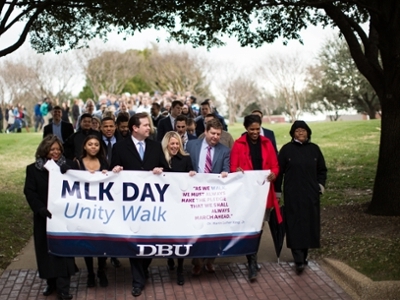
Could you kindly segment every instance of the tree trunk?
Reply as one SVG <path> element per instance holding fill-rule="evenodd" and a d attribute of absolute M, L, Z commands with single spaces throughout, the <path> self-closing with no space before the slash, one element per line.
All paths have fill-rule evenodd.
<path fill-rule="evenodd" d="M 367 211 L 372 214 L 376 215 L 395 216 L 400 216 L 400 128 L 400 37 L 397 32 L 400 27 L 400 17 L 398 11 L 388 10 L 387 13 L 388 18 L 372 19 L 374 21 L 379 33 L 380 49 L 384 73 L 384 89 L 378 94 L 382 109 L 381 134 L 378 163 L 374 186 L 372 201 Z"/>
<path fill-rule="evenodd" d="M 375 109 L 371 109 L 368 111 L 368 115 L 370 120 L 376 119 L 376 113 Z"/>
<path fill-rule="evenodd" d="M 375 215 L 396 216 L 400 215 L 400 144 L 400 96 L 395 100 L 390 102 L 397 102 L 395 106 L 386 107 L 382 105 L 381 135 L 380 142 L 378 163 L 373 192 L 372 200 L 368 208 L 367 212 Z M 380 102 L 383 104 L 385 100 Z"/>

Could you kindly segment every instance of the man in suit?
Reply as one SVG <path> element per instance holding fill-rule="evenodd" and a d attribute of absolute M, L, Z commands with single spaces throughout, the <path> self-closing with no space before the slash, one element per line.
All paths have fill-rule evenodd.
<path fill-rule="evenodd" d="M 213 111 L 211 105 L 211 100 L 209 99 L 204 100 L 200 105 L 200 113 L 202 114 L 195 119 L 196 125 L 196 136 L 200 136 L 205 130 L 205 117 L 209 114 L 213 113 Z M 223 130 L 227 132 L 227 127 L 223 118 L 223 117 L 218 114 L 215 114 L 215 115 L 221 123 L 223 126 Z"/>
<path fill-rule="evenodd" d="M 153 123 L 154 127 L 158 128 L 158 124 L 163 118 L 164 120 L 165 116 L 161 114 L 161 107 L 159 103 L 153 101 L 151 109 L 151 116 Z"/>
<path fill-rule="evenodd" d="M 272 143 L 277 154 L 278 154 L 278 151 L 275 136 L 273 131 L 262 127 L 262 131 L 261 129 L 260 134 L 261 135 L 268 138 Z M 251 114 L 260 116 L 261 120 L 263 120 L 263 114 L 261 111 L 261 110 L 256 109 L 251 112 Z"/>
<path fill-rule="evenodd" d="M 178 100 L 174 100 L 171 105 L 170 114 L 169 116 L 163 119 L 158 122 L 157 131 L 157 141 L 161 141 L 166 133 L 169 131 L 174 131 L 175 125 L 175 118 L 182 113 L 183 102 L 182 104 L 182 102 Z"/>
<path fill-rule="evenodd" d="M 221 174 L 222 177 L 226 177 L 230 169 L 230 149 L 220 143 L 221 134 L 223 126 L 218 119 L 213 119 L 206 123 L 206 127 L 203 139 L 197 139 L 189 141 L 186 147 L 186 151 L 189 153 L 192 160 L 192 164 L 195 171 L 199 173 L 214 173 Z M 192 270 L 192 275 L 200 275 L 203 265 L 208 272 L 214 272 L 213 263 L 215 258 L 210 258 L 204 259 L 196 258 L 191 262 L 194 266 Z"/>
<path fill-rule="evenodd" d="M 116 125 L 114 119 L 111 117 L 104 117 L 101 121 L 100 131 L 101 131 L 103 146 L 106 151 L 106 156 L 109 166 L 111 163 L 112 153 L 112 149 L 115 143 L 122 139 L 122 137 L 121 137 L 116 129 Z M 120 268 L 121 264 L 118 258 L 115 257 L 111 257 L 111 264 L 116 268 Z"/>
<path fill-rule="evenodd" d="M 152 170 L 156 174 L 161 174 L 163 170 L 168 169 L 168 164 L 166 160 L 160 143 L 149 139 L 150 131 L 150 120 L 147 113 L 137 113 L 130 118 L 128 125 L 132 134 L 130 138 L 123 139 L 115 144 L 112 150 L 112 157 L 110 170 L 114 172 L 118 172 L 122 170 Z M 132 277 L 132 295 L 135 297 L 140 296 L 145 285 L 146 277 L 148 277 L 148 268 L 152 259 L 146 259 L 133 257 L 129 259 L 131 267 Z"/>
<path fill-rule="evenodd" d="M 187 120 L 188 118 L 184 115 L 180 115 L 176 117 L 175 122 L 175 130 L 180 136 L 181 137 L 184 149 L 186 152 L 186 146 L 188 141 L 191 140 L 196 139 L 197 137 L 187 132 Z"/>
<path fill-rule="evenodd" d="M 234 140 L 231 134 L 228 132 L 224 130 L 222 130 L 221 134 L 220 143 L 224 145 L 230 149 L 232 149 L 232 148 L 234 141 Z M 205 123 L 213 119 L 217 119 L 217 116 L 214 114 L 209 114 L 204 117 Z M 197 138 L 201 139 L 204 138 L 204 133 L 203 133 Z"/>
<path fill-rule="evenodd" d="M 100 131 L 101 131 L 102 138 L 104 149 L 106 149 L 106 156 L 109 166 L 111 163 L 112 153 L 112 149 L 115 143 L 121 139 L 117 131 L 116 130 L 116 125 L 114 119 L 111 117 L 104 117 L 101 121 Z"/>
<path fill-rule="evenodd" d="M 48 135 L 53 134 L 55 135 L 64 143 L 67 139 L 70 136 L 74 133 L 73 124 L 62 121 L 62 110 L 60 106 L 55 106 L 52 111 L 52 114 L 53 118 L 52 123 L 48 124 L 49 125 L 44 126 L 43 134 L 43 138 L 47 136 Z"/>

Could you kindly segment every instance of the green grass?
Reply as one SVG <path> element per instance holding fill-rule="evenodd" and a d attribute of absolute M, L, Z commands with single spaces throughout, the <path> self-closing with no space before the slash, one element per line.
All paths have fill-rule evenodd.
<path fill-rule="evenodd" d="M 328 171 L 327 191 L 321 200 L 323 207 L 332 207 L 344 205 L 366 203 L 370 201 L 377 162 L 380 132 L 380 121 L 375 119 L 370 121 L 332 122 L 317 122 L 309 123 L 312 130 L 312 141 L 319 145 L 325 157 Z M 34 161 L 34 153 L 42 135 L 38 133 L 21 133 L 19 134 L 0 134 L 0 229 L 0 240 L 0 269 L 5 268 L 26 243 L 32 233 L 32 224 L 31 213 L 23 194 L 23 188 L 26 166 Z M 400 273 L 395 266 L 400 266 L 400 240 L 396 239 L 390 242 L 378 238 L 354 235 L 345 240 L 354 247 L 333 250 L 327 247 L 319 252 L 321 256 L 339 258 L 371 278 L 378 280 L 400 280 Z M 289 132 L 291 124 L 263 124 L 274 131 L 279 148 L 290 140 Z M 236 139 L 244 130 L 241 124 L 229 125 L 229 131 Z M 358 251 L 357 255 L 351 255 L 347 254 L 348 248 L 352 251 Z"/>
<path fill-rule="evenodd" d="M 4 269 L 26 244 L 32 233 L 32 215 L 23 193 L 23 188 L 25 177 L 25 169 L 28 164 L 34 161 L 34 153 L 38 144 L 41 139 L 41 134 L 24 133 L 18 134 L 1 134 L 0 137 L 0 225 L 0 269 Z"/>

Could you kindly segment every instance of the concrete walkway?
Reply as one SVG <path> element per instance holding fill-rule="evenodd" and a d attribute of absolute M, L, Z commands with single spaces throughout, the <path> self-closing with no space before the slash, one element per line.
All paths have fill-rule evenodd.
<path fill-rule="evenodd" d="M 262 268 L 255 282 L 251 283 L 247 280 L 247 266 L 245 257 L 223 258 L 216 260 L 215 273 L 204 272 L 199 276 L 191 276 L 190 259 L 185 260 L 185 283 L 182 287 L 176 284 L 176 272 L 167 270 L 166 259 L 154 259 L 150 268 L 150 277 L 142 294 L 138 299 L 162 300 L 183 299 L 188 300 L 193 299 L 272 299 L 276 300 L 289 299 L 352 299 L 349 295 L 324 272 L 320 265 L 311 260 L 309 265 L 301 276 L 295 274 L 290 251 L 285 246 L 281 254 L 281 264 L 277 263 L 274 247 L 268 229 L 263 233 L 258 256 Z M 0 278 L 0 300 L 27 300 L 42 299 L 51 300 L 56 299 L 55 294 L 44 298 L 42 291 L 46 285 L 45 281 L 39 278 L 36 271 L 36 262 L 32 238 L 20 255 L 14 260 L 2 274 Z M 80 270 L 72 279 L 70 292 L 74 295 L 74 299 L 82 300 L 113 299 L 118 300 L 135 298 L 131 294 L 131 277 L 128 259 L 121 259 L 122 267 L 117 269 L 108 264 L 107 273 L 110 285 L 106 288 L 97 286 L 93 288 L 86 288 L 86 282 L 87 272 L 82 258 L 77 258 L 76 262 Z"/>

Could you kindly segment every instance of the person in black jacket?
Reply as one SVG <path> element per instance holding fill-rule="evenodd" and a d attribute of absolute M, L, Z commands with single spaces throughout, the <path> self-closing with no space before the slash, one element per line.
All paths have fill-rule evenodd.
<path fill-rule="evenodd" d="M 280 151 L 278 157 L 280 171 L 277 179 L 275 183 L 275 188 L 278 197 L 283 190 L 283 194 L 285 209 L 285 217 L 286 239 L 287 247 L 291 249 L 295 264 L 295 271 L 299 275 L 303 272 L 307 264 L 308 248 L 320 248 L 320 196 L 324 191 L 325 184 L 327 176 L 327 170 L 323 154 L 318 146 L 311 142 L 311 130 L 307 124 L 303 121 L 298 120 L 293 123 L 290 131 L 291 141 L 283 146 Z"/>
<path fill-rule="evenodd" d="M 175 172 L 189 172 L 189 176 L 194 176 L 196 173 L 193 168 L 191 159 L 189 155 L 185 152 L 183 145 L 182 140 L 180 136 L 177 132 L 171 131 L 165 134 L 162 143 L 162 148 L 166 159 L 169 165 L 170 171 Z M 183 266 L 184 258 L 178 258 L 177 277 L 177 285 L 183 285 L 184 283 Z M 168 259 L 168 265 L 171 271 L 174 269 L 174 263 L 173 259 Z"/>
<path fill-rule="evenodd" d="M 107 172 L 109 166 L 106 159 L 102 141 L 100 139 L 97 135 L 88 135 L 83 143 L 82 150 L 82 155 L 79 159 L 75 160 L 72 167 L 73 169 L 90 171 L 88 172 L 92 173 L 98 171 Z M 108 287 L 108 280 L 106 274 L 106 261 L 107 257 L 98 257 L 98 265 L 97 276 L 101 287 Z M 93 257 L 84 257 L 85 262 L 88 272 L 87 287 L 93 287 L 96 285 L 94 269 L 93 262 Z"/>
<path fill-rule="evenodd" d="M 128 126 L 132 134 L 131 136 L 118 142 L 113 146 L 110 170 L 114 172 L 118 172 L 122 170 L 130 170 L 153 171 L 154 174 L 161 174 L 164 170 L 168 170 L 169 168 L 164 156 L 160 143 L 149 139 L 150 131 L 150 121 L 147 113 L 137 113 L 130 118 Z M 132 277 L 132 289 L 131 294 L 136 297 L 141 294 L 148 276 L 148 268 L 151 262 L 151 259 L 132 257 L 129 259 L 131 267 Z"/>
<path fill-rule="evenodd" d="M 175 127 L 175 121 L 176 117 L 180 115 L 182 111 L 183 104 L 182 102 L 178 100 L 174 100 L 171 105 L 170 114 L 169 116 L 159 121 L 157 127 L 157 139 L 160 143 L 167 131 L 173 131 Z"/>
<path fill-rule="evenodd" d="M 62 120 L 62 110 L 60 106 L 55 106 L 51 112 L 53 117 L 52 122 L 45 126 L 44 127 L 43 134 L 43 138 L 50 134 L 58 135 L 56 136 L 64 143 L 67 139 L 69 137 L 75 132 L 71 123 L 68 123 Z"/>
<path fill-rule="evenodd" d="M 71 160 L 80 158 L 82 154 L 82 149 L 83 143 L 87 136 L 92 135 L 97 135 L 100 139 L 101 133 L 92 129 L 92 115 L 88 113 L 83 113 L 80 118 L 80 123 L 79 130 L 71 135 L 64 143 L 65 152 L 65 156 Z"/>
<path fill-rule="evenodd" d="M 48 296 L 56 290 L 60 299 L 71 299 L 74 297 L 69 293 L 71 276 L 75 274 L 75 267 L 74 258 L 68 257 L 61 257 L 50 254 L 47 245 L 47 236 L 46 229 L 47 227 L 46 218 L 53 218 L 51 212 L 47 210 L 48 192 L 48 186 L 49 172 L 43 167 L 48 160 L 54 160 L 61 168 L 66 164 L 72 164 L 72 162 L 68 162 L 63 155 L 63 147 L 61 141 L 54 135 L 48 135 L 42 141 L 37 148 L 35 156 L 35 163 L 28 165 L 26 169 L 26 177 L 24 189 L 24 193 L 29 204 L 33 212 L 33 232 L 39 277 L 47 280 L 47 285 L 43 292 L 43 296 Z"/>

